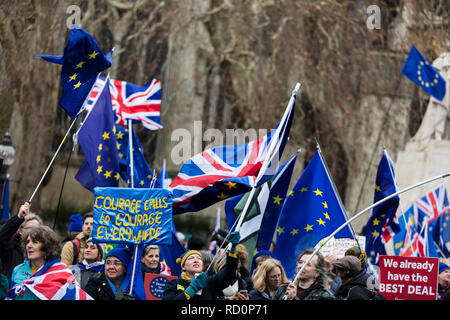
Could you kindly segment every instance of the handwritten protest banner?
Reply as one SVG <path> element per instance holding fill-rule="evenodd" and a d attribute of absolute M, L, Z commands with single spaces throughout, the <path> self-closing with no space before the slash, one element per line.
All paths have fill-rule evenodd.
<path fill-rule="evenodd" d="M 155 274 L 145 273 L 145 279 L 144 283 L 147 300 L 162 300 L 163 295 L 167 282 L 172 279 L 176 279 L 176 276 L 170 276 L 159 274 Z"/>
<path fill-rule="evenodd" d="M 172 240 L 171 230 L 172 226 L 172 202 L 173 196 L 171 192 L 165 189 L 140 189 L 118 188 L 100 188 L 98 187 L 94 189 L 94 219 L 92 237 L 94 242 L 146 244 L 170 245 Z"/>
<path fill-rule="evenodd" d="M 359 242 L 359 247 L 363 250 L 365 250 L 365 236 L 358 236 L 358 242 L 356 240 L 347 238 L 333 238 L 326 243 L 321 249 L 322 256 L 333 255 L 337 259 L 341 258 L 345 256 L 345 252 L 350 248 L 354 247 L 358 247 Z M 326 238 L 324 238 L 316 244 L 315 248 L 321 245 Z"/>
<path fill-rule="evenodd" d="M 405 257 L 397 256 L 380 256 L 380 260 L 379 264 L 380 270 L 378 291 L 389 300 L 436 300 L 437 294 L 438 272 L 438 258 Z"/>

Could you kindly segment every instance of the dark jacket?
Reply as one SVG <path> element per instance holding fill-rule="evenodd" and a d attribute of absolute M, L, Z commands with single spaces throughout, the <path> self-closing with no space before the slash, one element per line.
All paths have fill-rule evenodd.
<path fill-rule="evenodd" d="M 207 284 L 202 290 L 200 295 L 196 294 L 189 300 L 216 300 L 223 296 L 222 290 L 235 282 L 237 278 L 236 271 L 239 260 L 237 256 L 235 255 L 228 254 L 224 268 L 217 273 L 207 276 Z M 189 286 L 191 282 L 181 277 L 170 280 L 167 283 L 163 295 L 163 300 L 188 300 L 188 299 L 184 292 Z"/>
<path fill-rule="evenodd" d="M 371 276 L 364 270 L 363 270 L 346 283 L 341 285 L 336 295 L 339 299 L 352 300 L 371 300 L 373 295 L 375 291 L 367 289 L 368 278 Z"/>
<path fill-rule="evenodd" d="M 252 300 L 258 300 L 262 301 L 267 300 L 272 300 L 272 298 L 266 288 L 266 291 L 260 292 L 255 289 L 252 289 L 248 294 L 249 299 Z"/>
<path fill-rule="evenodd" d="M 17 233 L 21 224 L 25 221 L 16 215 L 7 220 L 0 230 L 0 256 L 1 268 L 0 272 L 7 276 L 10 280 L 12 273 L 13 269 L 18 265 L 24 262 L 24 254 L 23 250 L 21 246 L 21 239 L 20 234 Z"/>
<path fill-rule="evenodd" d="M 332 292 L 326 289 L 316 281 L 308 288 L 297 294 L 294 298 L 294 300 L 336 300 L 336 299 Z M 285 295 L 288 284 L 282 284 L 275 293 L 272 300 L 282 300 Z"/>
<path fill-rule="evenodd" d="M 86 293 L 87 293 L 95 300 L 135 300 L 135 298 L 131 296 L 127 293 L 122 292 L 119 290 L 115 295 L 107 280 L 105 273 L 102 272 L 91 278 L 89 280 L 85 288 Z"/>

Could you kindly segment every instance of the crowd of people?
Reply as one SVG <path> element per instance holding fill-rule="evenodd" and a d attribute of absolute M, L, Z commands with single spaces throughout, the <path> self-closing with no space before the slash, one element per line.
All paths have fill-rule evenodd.
<path fill-rule="evenodd" d="M 303 268 L 303 272 L 293 279 L 289 280 L 281 263 L 276 259 L 272 251 L 264 250 L 254 254 L 248 271 L 249 254 L 240 242 L 240 232 L 231 232 L 227 238 L 228 248 L 213 255 L 210 251 L 203 249 L 204 244 L 197 236 L 180 238 L 187 250 L 176 260 L 181 267 L 181 275 L 167 282 L 162 296 L 162 300 L 385 300 L 370 279 L 371 274 L 367 269 L 365 252 L 357 247 L 349 248 L 344 257 L 336 259 L 332 256 L 324 256 L 319 252 L 304 266 L 313 253 L 314 249 L 307 249 L 298 256 L 296 272 Z M 93 226 L 93 214 L 73 215 L 70 220 L 68 237 L 61 242 L 55 232 L 43 223 L 39 216 L 30 212 L 30 204 L 26 203 L 21 206 L 18 214 L 13 216 L 2 225 L 0 231 L 0 274 L 1 278 L 0 299 L 33 300 L 72 298 L 77 299 L 84 297 L 100 300 L 141 300 L 146 298 L 130 290 L 133 280 L 127 271 L 133 255 L 128 248 L 119 246 L 105 253 L 105 245 L 93 242 L 90 237 Z M 170 267 L 161 259 L 159 246 L 149 245 L 143 249 L 139 269 L 144 279 L 146 273 L 168 275 L 172 274 Z M 438 300 L 450 300 L 450 266 L 440 261 L 438 280 Z M 72 296 L 68 294 L 74 287 L 77 294 Z"/>

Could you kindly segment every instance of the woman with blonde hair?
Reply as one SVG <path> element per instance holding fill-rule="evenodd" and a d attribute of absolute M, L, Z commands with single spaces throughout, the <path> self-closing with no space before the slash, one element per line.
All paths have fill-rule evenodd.
<path fill-rule="evenodd" d="M 258 269 L 252 279 L 254 289 L 249 292 L 249 296 L 250 300 L 272 300 L 272 298 L 275 293 L 280 286 L 281 285 L 289 282 L 286 276 L 284 269 L 279 261 L 271 258 L 264 261 Z"/>

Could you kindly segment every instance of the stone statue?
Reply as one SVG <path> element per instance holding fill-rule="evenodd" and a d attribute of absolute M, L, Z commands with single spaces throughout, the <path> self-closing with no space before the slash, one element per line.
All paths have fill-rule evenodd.
<path fill-rule="evenodd" d="M 424 150 L 431 140 L 450 140 L 450 62 L 450 52 L 446 52 L 441 54 L 432 64 L 438 71 L 446 81 L 446 94 L 441 102 L 440 101 L 431 96 L 422 122 L 418 131 L 411 141 L 415 148 L 413 149 Z"/>

